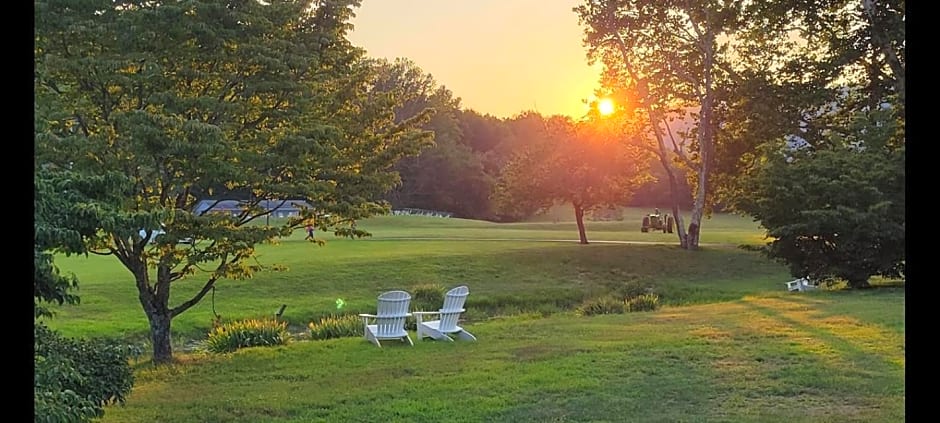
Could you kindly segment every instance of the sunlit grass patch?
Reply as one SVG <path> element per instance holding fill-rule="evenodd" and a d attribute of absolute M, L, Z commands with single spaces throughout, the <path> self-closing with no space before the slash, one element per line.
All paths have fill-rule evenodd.
<path fill-rule="evenodd" d="M 884 357 L 889 362 L 903 368 L 905 367 L 904 337 L 892 332 L 886 331 L 879 327 L 848 316 L 830 316 L 819 319 L 820 329 L 825 330 L 832 334 L 853 345 L 860 350 L 872 355 Z"/>
<path fill-rule="evenodd" d="M 693 335 L 701 337 L 710 342 L 730 342 L 733 338 L 732 333 L 715 327 L 706 325 L 692 330 L 689 333 Z"/>

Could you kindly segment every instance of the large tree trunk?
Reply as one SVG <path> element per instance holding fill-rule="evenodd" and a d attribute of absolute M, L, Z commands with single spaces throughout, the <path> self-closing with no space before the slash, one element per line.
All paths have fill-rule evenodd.
<path fill-rule="evenodd" d="M 867 289 L 872 287 L 869 281 L 869 276 L 864 274 L 854 274 L 846 277 L 847 285 L 849 289 Z"/>
<path fill-rule="evenodd" d="M 583 221 L 584 211 L 583 207 L 578 204 L 574 204 L 574 207 L 577 225 L 579 230 L 580 244 L 588 244 L 588 241 L 586 235 L 584 223 Z"/>
<path fill-rule="evenodd" d="M 688 236 L 685 231 L 683 219 L 679 207 L 679 187 L 677 179 L 673 171 L 666 161 L 664 157 L 661 156 L 661 162 L 662 162 L 669 179 L 670 193 L 672 214 L 675 220 L 675 224 L 677 229 L 677 235 L 680 243 L 680 247 L 684 249 L 688 249 Z"/>
<path fill-rule="evenodd" d="M 153 353 L 153 364 L 169 364 L 172 360 L 171 329 L 172 311 L 168 308 L 169 294 L 169 279 L 164 268 L 158 271 L 158 282 L 153 288 L 149 282 L 149 274 L 145 265 L 139 265 L 132 268 L 137 284 L 140 302 L 149 322 Z M 161 283 L 159 279 L 166 279 Z"/>
<path fill-rule="evenodd" d="M 709 168 L 708 163 L 710 156 L 709 151 L 711 143 L 709 131 L 707 128 L 702 128 L 699 135 L 701 161 L 697 177 L 698 181 L 691 214 L 688 232 L 688 241 L 687 248 L 691 250 L 699 249 L 701 223 L 704 213 L 706 193 L 706 186 Z M 703 106 L 702 121 L 706 121 L 707 115 L 711 115 L 704 104 Z M 706 97 L 706 103 L 710 103 L 710 98 Z"/>
<path fill-rule="evenodd" d="M 855 280 L 851 280 L 847 281 L 847 284 L 850 289 L 868 289 L 872 287 L 867 279 L 857 279 Z"/>
<path fill-rule="evenodd" d="M 676 232 L 681 248 L 688 249 L 688 237 L 685 231 L 684 224 L 679 207 L 679 185 L 671 164 L 668 158 L 668 153 L 662 132 L 659 122 L 664 121 L 662 117 L 650 110 L 648 114 L 658 145 L 657 155 L 668 177 L 669 181 L 671 203 L 671 207 L 677 230 Z"/>
<path fill-rule="evenodd" d="M 702 217 L 704 213 L 704 184 L 702 181 L 701 171 L 700 170 L 699 183 L 699 189 L 698 189 L 693 203 L 693 207 L 688 230 L 688 241 L 687 248 L 691 250 L 698 249 L 700 238 L 700 228 Z"/>
<path fill-rule="evenodd" d="M 171 321 L 172 317 L 167 313 L 153 313 L 147 312 L 150 324 L 151 338 L 153 346 L 153 364 L 169 364 L 172 360 L 171 327 Z"/>
<path fill-rule="evenodd" d="M 688 249 L 698 249 L 700 238 L 701 223 L 704 212 L 711 156 L 714 148 L 714 128 L 712 122 L 712 115 L 714 99 L 712 88 L 712 70 L 714 59 L 713 43 L 714 37 L 710 31 L 706 36 L 705 44 L 704 83 L 704 96 L 701 103 L 698 137 L 700 160 L 697 177 L 698 181 L 688 232 Z"/>
<path fill-rule="evenodd" d="M 201 301 L 212 288 L 217 280 L 217 276 L 211 277 L 193 297 L 174 308 L 169 308 L 169 302 L 171 281 L 180 276 L 172 274 L 170 266 L 163 263 L 157 264 L 157 282 L 151 286 L 147 262 L 141 255 L 142 244 L 134 246 L 138 251 L 130 252 L 125 242 L 119 241 L 121 248 L 116 254 L 119 259 L 134 275 L 137 288 L 139 301 L 148 319 L 153 347 L 153 364 L 167 364 L 172 362 L 171 327 L 171 322 L 174 317 L 184 312 Z M 230 264 L 226 256 L 222 256 L 220 267 Z"/>

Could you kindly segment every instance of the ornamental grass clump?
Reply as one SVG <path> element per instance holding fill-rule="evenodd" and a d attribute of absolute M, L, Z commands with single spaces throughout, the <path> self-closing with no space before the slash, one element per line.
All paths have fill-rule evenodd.
<path fill-rule="evenodd" d="M 311 339 L 318 340 L 346 337 L 364 336 L 364 326 L 361 318 L 355 315 L 342 315 L 338 316 L 332 315 L 322 318 L 316 322 L 311 322 L 308 326 L 310 333 Z"/>
<path fill-rule="evenodd" d="M 223 353 L 232 352 L 238 349 L 247 347 L 283 345 L 289 343 L 290 335 L 287 329 L 287 323 L 268 319 L 250 319 L 219 325 L 210 332 L 206 344 L 207 350 L 214 353 Z"/>
<path fill-rule="evenodd" d="M 657 309 L 659 305 L 659 296 L 655 294 L 643 294 L 630 299 L 626 301 L 626 309 L 631 312 L 644 311 L 652 311 Z"/>
<path fill-rule="evenodd" d="M 588 316 L 606 314 L 623 314 L 625 310 L 625 304 L 623 300 L 610 296 L 604 296 L 606 297 L 592 298 L 585 301 L 578 307 L 576 308 L 575 313 L 579 316 Z"/>

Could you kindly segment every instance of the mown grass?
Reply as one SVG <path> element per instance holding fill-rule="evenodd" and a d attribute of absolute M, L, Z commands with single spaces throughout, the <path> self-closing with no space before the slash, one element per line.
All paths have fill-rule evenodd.
<path fill-rule="evenodd" d="M 172 328 L 181 341 L 202 337 L 211 328 L 213 309 L 227 321 L 272 316 L 283 303 L 288 305 L 282 317 L 293 327 L 305 327 L 309 322 L 336 311 L 336 299 L 344 299 L 347 313 L 374 312 L 375 298 L 380 292 L 431 283 L 449 287 L 467 283 L 471 288 L 467 317 L 472 319 L 524 311 L 542 311 L 546 313 L 572 309 L 584 299 L 607 292 L 609 285 L 636 279 L 652 285 L 664 304 L 687 304 L 736 299 L 759 288 L 776 289 L 787 277 L 785 269 L 750 252 L 732 247 L 708 247 L 695 254 L 669 245 L 641 245 L 471 241 L 335 241 L 322 248 L 301 240 L 289 240 L 278 246 L 260 249 L 260 260 L 266 264 L 284 263 L 289 269 L 283 272 L 263 272 L 248 280 L 222 282 L 206 299 L 174 320 Z M 81 281 L 81 305 L 56 308 L 57 315 L 49 324 L 71 336 L 121 336 L 131 339 L 144 339 L 148 329 L 131 276 L 110 257 L 60 259 L 60 267 L 76 273 Z M 173 287 L 171 303 L 179 303 L 201 287 L 201 278 L 180 283 Z"/>
<path fill-rule="evenodd" d="M 142 364 L 138 370 L 135 388 L 126 405 L 108 408 L 104 422 L 332 422 L 336 421 L 377 422 L 535 422 L 558 421 L 703 422 L 904 422 L 904 332 L 895 325 L 904 303 L 903 289 L 888 289 L 874 295 L 854 294 L 837 298 L 828 293 L 751 296 L 731 302 L 666 308 L 656 312 L 578 318 L 566 313 L 543 318 L 533 315 L 519 315 L 468 325 L 480 341 L 451 343 L 421 341 L 411 348 L 390 342 L 381 350 L 359 338 L 298 342 L 285 347 L 246 349 L 227 356 L 188 355 L 173 367 L 157 369 Z M 842 310 L 865 310 L 860 315 Z"/>
<path fill-rule="evenodd" d="M 514 223 L 498 223 L 461 219 L 446 219 L 416 216 L 382 216 L 360 222 L 359 228 L 374 232 L 373 239 L 384 239 L 404 237 L 457 238 L 485 239 L 490 238 L 509 238 L 575 240 L 579 238 L 572 211 L 563 207 L 553 211 L 551 220 L 542 217 L 530 222 Z M 603 221 L 585 220 L 586 232 L 589 241 L 603 241 L 618 240 L 652 242 L 675 242 L 677 238 L 675 233 L 650 232 L 644 233 L 640 231 L 643 216 L 652 210 L 626 207 L 623 213 L 623 220 Z M 730 214 L 715 214 L 702 222 L 702 242 L 737 245 L 761 243 L 764 238 L 759 224 L 748 218 Z M 683 213 L 684 223 L 688 225 L 690 213 Z"/>
<path fill-rule="evenodd" d="M 259 248 L 261 263 L 287 265 L 288 272 L 262 272 L 252 280 L 220 282 L 213 307 L 226 321 L 272 316 L 283 303 L 288 305 L 283 317 L 300 332 L 319 317 L 340 313 L 374 312 L 375 298 L 382 291 L 434 284 L 449 287 L 464 283 L 472 288 L 463 325 L 478 337 L 478 343 L 417 342 L 413 348 L 386 341 L 380 350 L 361 338 L 293 342 L 287 346 L 243 349 L 226 356 L 180 350 L 186 342 L 204 339 L 213 321 L 211 297 L 174 320 L 177 365 L 155 369 L 143 359 L 137 363 L 135 388 L 125 406 L 108 407 L 103 421 L 220 422 L 439 422 L 516 421 L 745 422 L 895 422 L 904 420 L 904 285 L 861 292 L 825 290 L 796 294 L 784 292 L 785 268 L 737 245 L 761 235 L 748 219 L 720 215 L 705 224 L 703 251 L 689 253 L 671 245 L 513 241 L 485 241 L 492 238 L 577 239 L 562 223 L 495 224 L 462 220 L 397 216 L 369 219 L 358 225 L 375 233 L 372 239 L 344 240 L 327 235 L 325 248 L 303 241 L 301 232 L 277 245 Z M 146 339 L 147 324 L 128 273 L 109 257 L 68 258 L 57 261 L 62 268 L 80 276 L 82 305 L 56 308 L 57 316 L 48 323 L 68 336 L 122 336 L 135 342 Z M 627 281 L 642 281 L 660 295 L 662 307 L 653 312 L 577 317 L 573 311 L 583 299 L 598 297 Z M 674 243 L 674 235 L 644 234 L 627 222 L 589 222 L 589 236 L 602 233 L 618 240 L 652 240 L 659 235 Z M 199 285 L 198 280 L 174 286 L 174 300 L 190 295 Z M 394 238 L 476 238 L 462 241 Z M 347 302 L 343 310 L 336 310 L 337 297 Z"/>

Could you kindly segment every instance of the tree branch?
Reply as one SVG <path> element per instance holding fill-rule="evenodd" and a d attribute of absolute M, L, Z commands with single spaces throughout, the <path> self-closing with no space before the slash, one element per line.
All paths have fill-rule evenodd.
<path fill-rule="evenodd" d="M 697 169 L 696 165 L 685 153 L 682 149 L 680 149 L 671 130 L 671 128 L 666 119 L 663 119 L 662 121 L 666 128 L 666 132 L 669 137 L 673 147 L 673 150 L 676 154 L 689 168 L 693 169 Z"/>
<path fill-rule="evenodd" d="M 212 288 L 218 279 L 219 278 L 218 271 L 222 269 L 229 264 L 232 264 L 228 260 L 226 253 L 221 259 L 219 264 L 216 268 L 216 270 L 199 292 L 194 295 L 193 297 L 176 307 L 170 310 L 170 316 L 173 317 L 184 312 L 200 301 Z M 231 262 L 235 262 L 239 258 L 234 258 Z"/>
<path fill-rule="evenodd" d="M 894 50 L 884 38 L 883 33 L 879 30 L 875 23 L 874 10 L 874 0 L 862 0 L 862 4 L 867 18 L 872 39 L 877 44 L 876 48 L 879 48 L 885 56 L 894 77 L 892 82 L 894 87 L 898 94 L 900 102 L 903 103 L 905 99 L 905 91 L 904 68 Z"/>
<path fill-rule="evenodd" d="M 186 263 L 180 270 L 176 272 L 171 272 L 169 275 L 170 283 L 180 279 L 188 273 L 190 269 L 196 266 L 192 263 Z"/>
<path fill-rule="evenodd" d="M 173 308 L 169 311 L 171 318 L 176 316 L 184 312 L 202 300 L 203 297 L 211 290 L 218 278 L 217 276 L 212 276 L 206 283 L 200 291 L 191 298 L 178 306 Z"/>
<path fill-rule="evenodd" d="M 208 207 L 203 210 L 199 213 L 199 216 L 203 216 L 217 205 L 222 201 L 221 199 L 217 199 Z"/>

